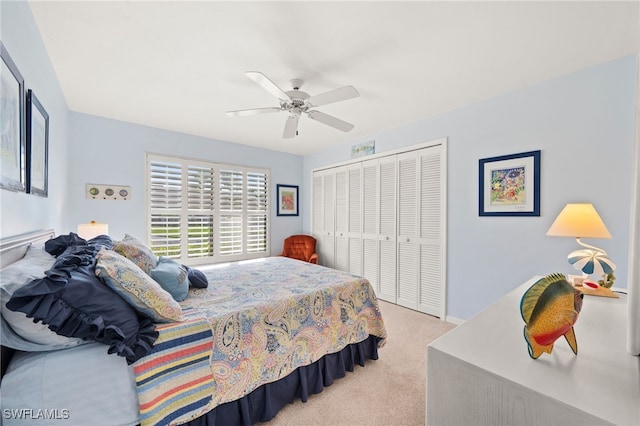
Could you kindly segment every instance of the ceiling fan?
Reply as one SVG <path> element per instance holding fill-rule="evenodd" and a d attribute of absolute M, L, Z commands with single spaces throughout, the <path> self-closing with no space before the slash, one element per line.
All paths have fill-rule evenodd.
<path fill-rule="evenodd" d="M 252 71 L 244 73 L 250 78 L 278 99 L 280 106 L 230 111 L 225 112 L 230 117 L 243 116 L 283 111 L 287 111 L 289 115 L 285 123 L 283 138 L 292 138 L 298 134 L 298 120 L 302 114 L 306 114 L 309 118 L 342 131 L 347 132 L 353 129 L 354 125 L 322 112 L 311 109 L 316 107 L 340 101 L 358 97 L 359 93 L 353 86 L 347 86 L 312 96 L 300 90 L 303 81 L 299 79 L 291 79 L 292 90 L 284 91 L 263 74 L 259 72 Z"/>

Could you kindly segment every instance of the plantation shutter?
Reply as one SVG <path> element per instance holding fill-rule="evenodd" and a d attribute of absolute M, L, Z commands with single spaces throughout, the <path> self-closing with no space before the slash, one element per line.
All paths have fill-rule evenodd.
<path fill-rule="evenodd" d="M 206 166 L 199 166 L 189 165 L 187 168 L 188 187 L 187 191 L 188 215 L 188 231 L 186 237 L 188 242 L 187 253 L 187 257 L 194 258 L 213 257 L 214 242 L 214 207 L 215 197 L 214 186 L 215 182 L 214 177 L 215 172 L 213 168 Z"/>
<path fill-rule="evenodd" d="M 149 165 L 149 189 L 148 194 L 150 214 L 150 227 L 152 231 L 149 238 L 149 245 L 156 254 L 173 258 L 180 258 L 182 249 L 182 231 L 183 227 L 181 205 L 182 207 L 182 166 L 178 163 L 159 161 L 152 161 Z"/>
<path fill-rule="evenodd" d="M 149 178 L 147 195 L 149 236 L 149 245 L 156 254 L 174 258 L 185 264 L 211 263 L 269 256 L 269 173 L 264 170 L 147 154 L 147 169 Z"/>
<path fill-rule="evenodd" d="M 268 203 L 268 187 L 267 176 L 263 173 L 247 173 L 247 251 L 251 253 L 258 253 L 266 251 L 267 233 Z"/>
<path fill-rule="evenodd" d="M 220 176 L 220 253 L 222 256 L 238 254 L 242 252 L 243 240 L 243 223 L 242 219 L 244 206 L 243 199 L 243 178 L 242 173 L 234 170 L 222 170 Z"/>

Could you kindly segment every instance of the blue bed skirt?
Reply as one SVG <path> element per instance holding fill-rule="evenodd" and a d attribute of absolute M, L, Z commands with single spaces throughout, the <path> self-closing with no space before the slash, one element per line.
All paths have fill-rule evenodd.
<path fill-rule="evenodd" d="M 353 371 L 356 363 L 363 367 L 367 359 L 378 360 L 378 354 L 377 350 L 379 338 L 375 336 L 369 336 L 369 338 L 359 343 L 349 345 L 339 352 L 327 355 L 311 365 L 299 368 L 287 376 L 275 382 L 263 385 L 241 399 L 220 405 L 206 414 L 188 423 L 189 426 L 225 426 L 238 425 L 247 426 L 260 422 L 266 422 L 274 418 L 281 408 L 299 398 L 303 402 L 307 401 L 309 395 L 320 393 L 324 387 L 331 385 L 335 379 L 344 377 L 347 371 Z"/>

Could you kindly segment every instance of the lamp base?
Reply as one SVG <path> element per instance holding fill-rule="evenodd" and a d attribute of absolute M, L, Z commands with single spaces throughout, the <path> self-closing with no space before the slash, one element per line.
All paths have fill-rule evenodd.
<path fill-rule="evenodd" d="M 611 272 L 607 274 L 603 274 L 603 279 L 599 280 L 598 283 L 600 286 L 608 289 L 612 287 L 615 281 L 615 277 L 613 272 Z"/>
<path fill-rule="evenodd" d="M 600 286 L 597 288 L 590 288 L 585 286 L 579 285 L 574 285 L 574 289 L 575 288 L 583 293 L 583 294 L 597 296 L 613 298 L 619 298 L 618 294 L 614 293 L 611 289 L 606 287 Z"/>
<path fill-rule="evenodd" d="M 569 263 L 576 269 L 581 271 L 586 274 L 600 276 L 605 276 L 614 272 L 616 267 L 615 263 L 602 251 L 591 249 L 581 249 L 570 253 L 567 258 Z"/>

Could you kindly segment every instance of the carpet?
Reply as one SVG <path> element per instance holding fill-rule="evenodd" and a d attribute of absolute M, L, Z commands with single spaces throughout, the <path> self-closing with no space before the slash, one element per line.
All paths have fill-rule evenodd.
<path fill-rule="evenodd" d="M 273 426 L 288 425 L 292 426 L 357 425 L 399 425 L 424 425 L 426 408 L 426 359 L 427 345 L 456 326 L 437 318 L 383 301 L 379 301 L 388 336 L 386 345 L 379 350 L 379 359 L 375 361 L 367 361 L 365 367 L 356 366 L 355 370 L 344 378 L 335 381 L 331 386 L 324 389 L 322 393 L 310 396 L 307 402 L 296 401 L 284 407 L 268 425 Z"/>

